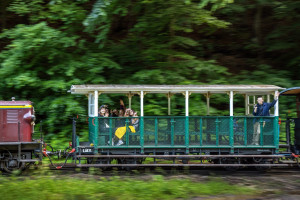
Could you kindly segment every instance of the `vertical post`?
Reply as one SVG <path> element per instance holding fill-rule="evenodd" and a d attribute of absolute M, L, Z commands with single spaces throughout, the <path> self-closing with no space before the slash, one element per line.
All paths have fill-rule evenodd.
<path fill-rule="evenodd" d="M 276 146 L 276 150 L 275 150 L 277 154 L 279 151 L 279 122 L 278 124 L 279 120 L 279 117 L 277 116 L 276 115 L 274 119 L 273 120 L 274 125 L 273 123 L 274 131 L 274 145 Z M 289 147 L 290 149 L 290 146 Z"/>
<path fill-rule="evenodd" d="M 129 107 L 131 110 L 131 103 L 132 97 L 128 97 L 129 103 Z"/>
<path fill-rule="evenodd" d="M 249 98 L 248 94 L 245 94 L 244 99 L 245 97 L 245 115 L 248 115 L 248 96 Z"/>
<path fill-rule="evenodd" d="M 202 125 L 203 121 L 201 116 L 200 121 L 200 128 L 199 126 L 200 130 L 200 146 L 202 146 L 202 141 L 203 143 L 202 136 Z"/>
<path fill-rule="evenodd" d="M 168 99 L 168 114 L 170 117 L 171 113 L 171 94 L 170 91 L 167 95 Z"/>
<path fill-rule="evenodd" d="M 159 145 L 158 144 L 158 120 L 156 116 L 155 118 L 155 146 Z"/>
<path fill-rule="evenodd" d="M 256 103 L 256 98 L 254 94 L 253 99 L 253 109 L 251 110 L 253 110 Z"/>
<path fill-rule="evenodd" d="M 229 119 L 229 129 L 230 127 L 229 133 L 230 137 L 229 135 L 229 145 L 231 146 L 232 149 L 233 147 L 234 145 L 234 134 L 233 125 L 234 121 L 233 116 L 230 116 Z M 232 154 L 233 153 L 233 149 L 232 150 Z"/>
<path fill-rule="evenodd" d="M 277 99 L 277 101 L 274 106 L 274 116 L 279 116 L 279 99 Z M 278 91 L 275 91 L 274 98 L 275 96 Z"/>
<path fill-rule="evenodd" d="M 144 102 L 143 101 L 144 97 L 144 93 L 145 92 L 141 91 L 140 96 L 140 107 L 141 117 L 145 116 L 144 115 Z"/>
<path fill-rule="evenodd" d="M 247 115 L 251 114 L 250 113 L 250 108 L 249 103 L 250 105 L 250 99 L 248 94 L 247 97 Z"/>
<path fill-rule="evenodd" d="M 207 115 L 210 115 L 210 92 L 207 92 L 207 94 L 205 94 L 206 99 L 207 103 Z"/>
<path fill-rule="evenodd" d="M 247 141 L 248 137 L 247 139 L 247 128 L 248 130 L 247 123 L 247 119 L 245 116 L 244 121 L 244 144 L 246 147 L 248 143 Z"/>
<path fill-rule="evenodd" d="M 98 91 L 94 91 L 94 116 L 97 117 L 98 115 Z"/>
<path fill-rule="evenodd" d="M 132 97 L 135 95 L 130 92 L 127 94 L 129 105 L 130 110 L 132 106 Z"/>
<path fill-rule="evenodd" d="M 112 146 L 113 146 L 112 141 L 112 118 L 109 118 L 109 145 Z"/>
<path fill-rule="evenodd" d="M 233 91 L 230 91 L 230 116 L 233 116 Z"/>
<path fill-rule="evenodd" d="M 140 120 L 141 118 L 140 125 L 140 139 L 141 153 L 144 153 L 144 106 L 143 101 L 144 97 L 144 93 L 142 90 L 140 93 L 140 105 L 141 115 Z"/>
<path fill-rule="evenodd" d="M 263 127 L 264 123 L 262 118 L 260 118 L 260 144 L 262 147 L 264 143 L 263 138 L 263 133 L 264 135 L 263 131 Z M 276 132 L 276 129 L 275 130 Z"/>
<path fill-rule="evenodd" d="M 76 120 L 73 116 L 72 130 L 72 149 L 75 148 L 76 148 Z"/>
<path fill-rule="evenodd" d="M 185 93 L 185 106 L 186 116 L 189 116 L 189 93 L 187 90 Z"/>
<path fill-rule="evenodd" d="M 267 97 L 267 101 L 269 104 L 270 100 L 270 94 L 268 94 Z"/>
<path fill-rule="evenodd" d="M 170 120 L 171 126 L 171 146 L 174 146 L 174 122 L 175 124 L 174 118 L 171 118 L 171 122 Z"/>
<path fill-rule="evenodd" d="M 186 154 L 188 154 L 189 140 L 189 116 L 188 118 L 189 114 L 189 91 L 186 91 L 185 93 L 185 97 L 186 113 L 185 128 L 185 142 L 186 150 Z"/>

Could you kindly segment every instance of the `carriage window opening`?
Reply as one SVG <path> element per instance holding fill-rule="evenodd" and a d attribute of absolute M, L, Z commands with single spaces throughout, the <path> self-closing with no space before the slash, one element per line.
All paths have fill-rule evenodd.
<path fill-rule="evenodd" d="M 89 94 L 89 116 L 94 116 L 95 115 L 94 110 L 95 103 L 94 102 L 94 94 Z"/>

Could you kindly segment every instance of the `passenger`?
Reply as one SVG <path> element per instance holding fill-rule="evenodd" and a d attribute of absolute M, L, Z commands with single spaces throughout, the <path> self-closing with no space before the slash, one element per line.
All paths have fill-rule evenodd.
<path fill-rule="evenodd" d="M 274 99 L 272 103 L 265 103 L 262 96 L 261 98 L 261 96 L 257 98 L 257 103 L 254 107 L 253 114 L 255 116 L 270 116 L 269 110 L 275 105 L 278 99 L 279 93 L 280 92 L 276 92 Z M 254 131 L 253 136 L 252 145 L 259 145 L 260 131 L 261 129 L 259 119 L 255 119 L 254 127 Z M 264 128 L 266 120 L 263 123 L 263 128 Z"/>
<path fill-rule="evenodd" d="M 111 116 L 114 117 L 118 117 L 119 115 L 119 111 L 116 109 L 115 109 L 111 111 Z"/>
<path fill-rule="evenodd" d="M 135 129 L 135 131 L 138 131 L 139 125 L 139 119 L 136 111 L 135 113 L 134 111 L 133 116 L 134 118 L 131 119 L 131 123 L 132 125 Z"/>
<path fill-rule="evenodd" d="M 112 142 L 113 145 L 114 143 L 114 139 L 118 138 L 118 144 L 117 142 L 116 146 L 119 146 L 125 143 L 122 140 L 122 139 L 126 132 L 126 125 L 125 127 L 123 123 L 122 127 L 117 128 L 117 130 L 115 132 L 115 136 Z M 134 114 L 132 110 L 130 109 L 126 109 L 124 116 L 125 117 L 130 117 L 130 113 Z M 134 126 L 130 125 L 128 127 L 132 133 L 135 133 L 136 131 Z M 139 122 L 134 122 L 137 123 Z"/>
<path fill-rule="evenodd" d="M 104 119 L 104 118 L 109 117 L 109 110 L 107 105 L 103 105 L 99 107 L 101 108 L 100 109 L 98 114 L 99 120 L 99 129 L 100 133 L 109 132 L 109 121 L 108 119 Z"/>
<path fill-rule="evenodd" d="M 119 111 L 119 115 L 117 116 L 121 117 L 124 117 L 124 110 L 120 109 Z"/>
<path fill-rule="evenodd" d="M 102 107 L 101 105 L 98 113 L 98 117 L 104 117 L 106 112 L 106 110 L 105 105 L 102 105 Z"/>

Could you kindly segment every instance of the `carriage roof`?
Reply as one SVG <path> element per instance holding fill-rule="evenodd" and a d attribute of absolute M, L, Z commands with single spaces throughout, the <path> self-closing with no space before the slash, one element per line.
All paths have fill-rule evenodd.
<path fill-rule="evenodd" d="M 72 85 L 70 92 L 73 94 L 87 94 L 97 90 L 102 93 L 127 93 L 131 92 L 132 94 L 136 94 L 142 91 L 149 93 L 181 93 L 187 91 L 194 93 L 226 93 L 230 91 L 234 91 L 235 93 L 246 94 L 253 94 L 258 95 L 271 94 L 275 91 L 285 89 L 278 86 L 272 85 Z"/>

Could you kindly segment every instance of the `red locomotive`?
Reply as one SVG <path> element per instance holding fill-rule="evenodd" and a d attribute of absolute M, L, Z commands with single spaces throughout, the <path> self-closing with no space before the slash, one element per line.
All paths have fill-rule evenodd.
<path fill-rule="evenodd" d="M 34 109 L 31 101 L 14 101 L 14 97 L 11 101 L 0 101 L 0 163 L 0 168 L 6 170 L 4 171 L 10 172 L 16 169 L 23 169 L 30 164 L 34 163 L 37 161 L 41 161 L 41 155 L 34 159 L 35 151 L 41 152 L 42 144 L 41 142 L 37 142 L 32 140 L 32 136 L 34 129 L 34 122 L 35 118 L 34 113 Z"/>

